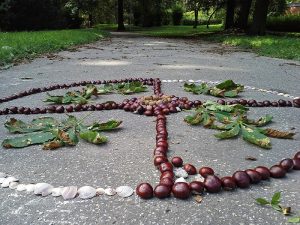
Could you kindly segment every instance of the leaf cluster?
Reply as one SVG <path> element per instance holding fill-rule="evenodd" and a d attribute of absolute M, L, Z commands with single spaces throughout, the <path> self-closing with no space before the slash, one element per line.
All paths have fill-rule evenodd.
<path fill-rule="evenodd" d="M 198 85 L 194 83 L 188 84 L 190 83 L 185 83 L 184 86 L 184 90 L 188 92 L 192 92 L 194 94 L 204 94 L 211 95 L 217 97 L 228 97 L 232 98 L 238 96 L 238 94 L 244 90 L 244 86 L 239 84 L 234 83 L 232 80 L 227 80 L 215 86 L 210 86 L 206 83 L 202 83 Z"/>
<path fill-rule="evenodd" d="M 266 149 L 271 149 L 271 141 L 269 137 L 277 138 L 292 139 L 295 133 L 281 131 L 269 128 L 264 129 L 260 127 L 267 125 L 271 122 L 273 117 L 270 115 L 266 115 L 262 117 L 257 120 L 254 120 L 247 118 L 247 114 L 248 108 L 239 104 L 229 105 L 222 105 L 212 101 L 208 101 L 196 109 L 193 114 L 185 117 L 184 121 L 191 125 L 202 125 L 206 128 L 216 129 L 222 131 L 214 136 L 221 139 L 228 139 L 240 136 L 242 136 L 245 141 Z"/>
<path fill-rule="evenodd" d="M 102 135 L 102 131 L 108 131 L 113 130 L 119 127 L 122 121 L 112 120 L 107 121 L 109 122 L 101 123 L 95 122 L 91 125 L 87 125 L 83 124 L 82 120 L 78 120 L 75 116 L 68 115 L 67 120 L 59 121 L 51 117 L 44 117 L 33 119 L 30 123 L 26 123 L 20 120 L 13 118 L 6 122 L 5 125 L 9 132 L 15 134 L 24 134 L 21 136 L 6 139 L 2 142 L 2 146 L 6 148 L 21 148 L 37 144 L 43 144 L 43 149 L 48 150 L 48 149 L 53 150 L 65 146 L 75 146 L 79 142 L 79 138 L 91 143 L 96 144 L 101 144 L 107 142 L 107 137 Z"/>
<path fill-rule="evenodd" d="M 125 83 L 111 84 L 106 84 L 100 87 L 96 87 L 95 85 L 88 85 L 80 91 L 76 91 L 68 92 L 65 95 L 61 96 L 57 96 L 51 95 L 47 93 L 48 96 L 47 99 L 43 101 L 46 102 L 58 104 L 84 104 L 88 103 L 88 100 L 93 96 L 97 96 L 103 94 L 113 93 L 124 94 L 129 94 L 143 92 L 147 90 L 147 87 L 143 85 L 143 83 L 139 81 L 136 81 L 132 82 Z"/>

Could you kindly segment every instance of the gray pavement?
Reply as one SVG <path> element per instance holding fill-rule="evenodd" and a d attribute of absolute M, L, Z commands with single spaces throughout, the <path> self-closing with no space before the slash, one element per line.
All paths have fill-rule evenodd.
<path fill-rule="evenodd" d="M 54 59 L 40 58 L 28 64 L 19 65 L 0 72 L 0 96 L 6 96 L 28 88 L 86 80 L 118 79 L 132 77 L 158 77 L 162 79 L 190 79 L 217 80 L 232 79 L 237 82 L 256 87 L 281 91 L 296 96 L 300 95 L 299 81 L 300 75 L 299 62 L 259 57 L 252 53 L 243 52 L 216 44 L 211 44 L 197 40 L 161 39 L 127 35 L 114 34 L 112 38 L 82 47 L 75 52 L 61 52 Z M 0 224 L 174 224 L 208 224 L 213 225 L 226 224 L 287 224 L 287 218 L 269 208 L 255 205 L 254 197 L 271 197 L 274 192 L 282 190 L 282 204 L 292 207 L 293 212 L 300 214 L 300 172 L 291 172 L 284 178 L 263 182 L 248 189 L 205 195 L 201 204 L 196 203 L 193 198 L 184 201 L 171 198 L 164 200 L 153 199 L 145 201 L 134 196 L 126 198 L 102 196 L 87 200 L 77 199 L 65 202 L 60 198 L 36 196 L 8 189 L 0 188 Z M 87 122 L 112 118 L 123 120 L 122 130 L 108 134 L 109 143 L 100 147 L 87 144 L 82 141 L 74 148 L 66 148 L 56 151 L 43 151 L 40 146 L 9 150 L 0 148 L 0 172 L 5 172 L 17 177 L 24 183 L 37 182 L 47 182 L 55 186 L 77 185 L 78 187 L 86 185 L 102 187 L 128 185 L 134 188 L 140 182 L 149 181 L 154 187 L 159 178 L 159 173 L 154 167 L 152 161 L 152 153 L 155 142 L 155 118 L 136 115 L 122 111 L 109 111 L 95 112 L 88 118 Z M 240 169 L 252 168 L 258 165 L 271 166 L 300 150 L 300 138 L 298 134 L 294 140 L 272 140 L 273 148 L 269 150 L 263 150 L 238 139 L 227 141 L 219 141 L 213 137 L 215 131 L 197 127 L 189 127 L 182 121 L 186 112 L 168 116 L 168 125 L 170 150 L 169 156 L 179 155 L 187 162 L 194 164 L 198 168 L 211 165 L 220 176 L 229 175 Z M 288 130 L 295 128 L 296 133 L 300 130 L 299 108 L 251 108 L 252 116 L 257 117 L 270 112 L 274 117 L 273 127 Z M 33 106 L 42 106 L 45 94 L 38 94 L 1 104 L 1 108 L 14 105 Z M 207 99 L 207 96 L 193 96 L 182 91 L 182 83 L 163 83 L 163 92 L 180 96 L 187 96 L 191 99 Z M 254 91 L 246 91 L 242 97 L 249 98 L 277 100 L 285 97 Z M 113 100 L 120 101 L 125 97 L 118 95 L 108 95 L 101 98 L 101 101 Z M 10 136 L 1 124 L 0 132 L 0 140 Z M 34 116 L 18 115 L 14 117 L 30 121 Z M 245 161 L 246 156 L 256 157 L 258 161 Z M 4 123 L 10 116 L 0 116 L 0 124 Z M 86 115 L 86 111 L 73 114 L 79 117 Z M 64 118 L 64 115 L 50 114 L 58 118 Z M 33 80 L 22 80 L 23 77 L 31 77 Z M 54 91 L 50 93 L 63 93 L 60 91 Z"/>

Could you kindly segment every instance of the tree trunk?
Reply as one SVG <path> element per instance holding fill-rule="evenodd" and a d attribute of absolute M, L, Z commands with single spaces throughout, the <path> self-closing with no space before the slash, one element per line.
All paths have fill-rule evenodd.
<path fill-rule="evenodd" d="M 241 2 L 241 6 L 239 11 L 238 14 L 236 25 L 236 27 L 241 29 L 246 30 L 248 26 L 248 19 L 252 2 L 252 0 L 242 0 Z"/>
<path fill-rule="evenodd" d="M 198 24 L 198 9 L 197 7 L 194 11 L 194 17 L 195 15 L 194 19 L 194 23 L 193 28 L 197 28 Z"/>
<path fill-rule="evenodd" d="M 234 16 L 235 4 L 235 0 L 227 0 L 226 5 L 226 13 L 225 26 L 225 30 L 228 29 L 235 27 L 234 26 Z"/>
<path fill-rule="evenodd" d="M 253 16 L 253 23 L 250 30 L 249 34 L 252 35 L 265 35 L 266 24 L 267 18 L 268 8 L 270 1 L 271 0 L 256 0 L 254 13 Z"/>
<path fill-rule="evenodd" d="M 124 20 L 124 11 L 123 0 L 118 0 L 118 26 L 117 30 L 120 31 L 125 31 Z"/>

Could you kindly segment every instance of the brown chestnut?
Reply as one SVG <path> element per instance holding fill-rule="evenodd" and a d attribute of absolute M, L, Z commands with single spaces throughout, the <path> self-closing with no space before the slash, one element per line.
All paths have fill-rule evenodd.
<path fill-rule="evenodd" d="M 214 170 L 212 168 L 208 167 L 203 167 L 199 169 L 199 173 L 201 176 L 205 178 L 209 175 L 214 175 Z"/>
<path fill-rule="evenodd" d="M 202 182 L 198 181 L 194 181 L 189 184 L 191 192 L 193 193 L 191 194 L 201 194 L 204 190 L 204 184 Z"/>
<path fill-rule="evenodd" d="M 266 180 L 270 178 L 270 172 L 268 168 L 267 167 L 259 166 L 260 167 L 256 167 L 255 170 L 256 171 L 261 175 L 261 179 L 264 180 Z"/>
<path fill-rule="evenodd" d="M 159 166 L 161 163 L 168 162 L 168 161 L 167 157 L 163 156 L 156 156 L 154 159 L 154 164 L 155 166 Z"/>
<path fill-rule="evenodd" d="M 153 197 L 153 190 L 152 186 L 148 183 L 142 183 L 137 186 L 136 191 L 137 195 L 144 199 L 148 199 Z"/>
<path fill-rule="evenodd" d="M 272 178 L 281 178 L 285 176 L 286 175 L 286 171 L 283 167 L 278 165 L 275 165 L 270 168 L 270 173 Z"/>
<path fill-rule="evenodd" d="M 294 158 L 293 161 L 293 166 L 294 164 L 293 169 L 296 170 L 300 170 L 300 158 Z"/>
<path fill-rule="evenodd" d="M 174 183 L 173 179 L 169 177 L 166 177 L 161 179 L 159 184 L 167 186 L 172 187 Z"/>
<path fill-rule="evenodd" d="M 173 167 L 171 163 L 169 162 L 164 162 L 160 164 L 159 169 L 161 172 L 162 173 L 166 171 L 173 171 Z"/>
<path fill-rule="evenodd" d="M 184 182 L 177 182 L 179 183 L 175 183 L 172 188 L 172 192 L 174 196 L 175 197 L 181 199 L 187 199 L 190 195 L 190 189 L 188 184 Z"/>
<path fill-rule="evenodd" d="M 251 182 L 250 178 L 246 172 L 242 171 L 238 171 L 234 173 L 232 177 L 233 177 L 238 187 L 243 188 L 248 188 L 250 186 L 250 182 Z"/>
<path fill-rule="evenodd" d="M 189 175 L 195 175 L 197 172 L 196 168 L 192 165 L 190 164 L 185 164 L 183 168 Z"/>
<path fill-rule="evenodd" d="M 178 157 L 173 157 L 171 161 L 173 165 L 173 166 L 177 167 L 181 167 L 183 165 L 183 161 L 182 158 Z"/>
<path fill-rule="evenodd" d="M 298 152 L 294 155 L 294 159 L 300 159 L 300 151 Z"/>
<path fill-rule="evenodd" d="M 169 178 L 173 179 L 174 178 L 174 174 L 173 171 L 166 171 L 162 173 L 160 177 L 160 181 L 161 180 L 164 178 Z"/>
<path fill-rule="evenodd" d="M 171 187 L 160 184 L 156 186 L 154 190 L 154 193 L 155 197 L 162 199 L 163 198 L 169 197 L 171 193 Z"/>
<path fill-rule="evenodd" d="M 260 174 L 256 171 L 252 169 L 248 169 L 245 171 L 250 178 L 251 182 L 251 183 L 255 184 L 260 182 L 261 180 L 262 179 Z"/>
<path fill-rule="evenodd" d="M 293 161 L 293 160 L 289 158 L 285 158 L 287 159 L 284 159 L 281 161 L 279 165 L 285 169 L 287 171 L 288 171 L 292 170 L 294 166 Z"/>
<path fill-rule="evenodd" d="M 222 183 L 220 179 L 216 176 L 212 175 L 207 175 L 207 176 L 204 181 L 204 185 L 206 190 L 208 190 L 206 191 L 212 193 L 216 193 L 220 191 L 221 191 Z"/>
<path fill-rule="evenodd" d="M 222 184 L 223 189 L 227 191 L 230 191 L 235 189 L 236 187 L 236 183 L 234 179 L 232 177 L 228 176 L 226 177 L 221 178 Z"/>

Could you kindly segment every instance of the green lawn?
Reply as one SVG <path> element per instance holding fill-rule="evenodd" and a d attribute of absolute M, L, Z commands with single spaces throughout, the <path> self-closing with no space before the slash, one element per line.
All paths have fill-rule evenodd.
<path fill-rule="evenodd" d="M 76 30 L 69 30 L 47 31 L 21 32 L 0 32 L 0 66 L 8 65 L 18 60 L 21 60 L 27 58 L 32 58 L 40 54 L 45 53 L 49 53 L 58 51 L 66 49 L 72 46 L 87 43 L 98 40 L 108 35 L 108 33 L 99 29 L 80 29 Z"/>
<path fill-rule="evenodd" d="M 234 35 L 222 34 L 222 25 L 211 25 L 209 29 L 205 28 L 207 27 L 203 25 L 194 30 L 191 26 L 165 26 L 149 28 L 136 28 L 128 27 L 128 31 L 136 32 L 141 34 L 155 37 L 176 38 L 200 38 L 207 41 L 211 41 L 218 42 L 222 43 L 226 45 L 237 46 L 243 48 L 250 49 L 260 55 L 278 58 L 300 60 L 300 33 L 295 33 L 278 36 L 276 35 L 270 35 L 258 37 L 259 36 Z M 111 29 L 116 27 L 111 26 L 107 26 L 107 29 Z"/>

